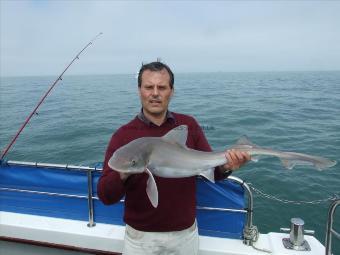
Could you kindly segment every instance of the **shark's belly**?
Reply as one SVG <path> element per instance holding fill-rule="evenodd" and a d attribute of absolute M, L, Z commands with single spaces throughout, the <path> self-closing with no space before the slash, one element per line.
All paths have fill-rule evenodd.
<path fill-rule="evenodd" d="M 169 178 L 181 178 L 194 176 L 199 174 L 202 171 L 197 170 L 187 169 L 180 168 L 182 169 L 171 168 L 164 166 L 158 166 L 156 167 L 152 167 L 151 171 L 152 171 L 153 174 L 160 177 Z"/>
<path fill-rule="evenodd" d="M 198 175 L 202 172 L 223 163 L 224 157 L 221 158 L 213 156 L 211 153 L 181 149 L 176 148 L 166 147 L 153 152 L 150 158 L 149 165 L 151 171 L 157 176 L 169 178 L 177 178 L 188 177 Z"/>

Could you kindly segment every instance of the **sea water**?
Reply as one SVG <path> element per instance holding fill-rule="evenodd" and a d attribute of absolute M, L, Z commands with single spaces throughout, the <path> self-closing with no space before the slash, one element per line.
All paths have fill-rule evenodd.
<path fill-rule="evenodd" d="M 171 111 L 192 115 L 197 119 L 204 131 L 209 142 L 214 150 L 224 150 L 234 143 L 241 135 L 247 135 L 253 143 L 274 149 L 299 152 L 326 157 L 335 160 L 340 161 L 340 72 L 270 72 L 248 73 L 191 73 L 175 75 L 175 92 L 170 105 Z M 66 76 L 60 81 L 24 130 L 6 158 L 12 160 L 83 165 L 93 165 L 102 161 L 109 139 L 115 130 L 136 116 L 140 109 L 137 83 L 134 73 L 124 75 L 100 75 Z M 281 201 L 286 200 L 312 202 L 340 195 L 340 164 L 326 171 L 318 171 L 309 166 L 297 167 L 292 170 L 286 170 L 276 158 L 249 163 L 234 174 L 248 182 L 254 187 L 275 198 L 271 199 L 255 193 L 254 222 L 262 233 L 278 232 L 280 227 L 289 227 L 291 217 L 303 217 L 306 229 L 316 230 L 315 236 L 324 243 L 327 212 L 330 202 L 294 204 Z M 0 87 L 0 149 L 5 147 L 56 77 L 2 77 Z M 333 238 L 333 254 L 340 254 L 340 242 Z M 335 213 L 335 229 L 340 230 L 340 209 Z"/>

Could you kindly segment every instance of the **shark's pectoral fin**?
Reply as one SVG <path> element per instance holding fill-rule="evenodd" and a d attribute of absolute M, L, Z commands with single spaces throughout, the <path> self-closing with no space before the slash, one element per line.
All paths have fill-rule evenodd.
<path fill-rule="evenodd" d="M 153 207 L 157 208 L 158 204 L 158 191 L 156 183 L 153 175 L 149 169 L 147 168 L 145 168 L 146 173 L 149 175 L 147 182 L 146 192 L 151 203 Z"/>
<path fill-rule="evenodd" d="M 205 170 L 200 173 L 200 175 L 204 177 L 210 181 L 214 183 L 215 183 L 214 172 L 214 168 L 210 168 L 212 169 Z"/>

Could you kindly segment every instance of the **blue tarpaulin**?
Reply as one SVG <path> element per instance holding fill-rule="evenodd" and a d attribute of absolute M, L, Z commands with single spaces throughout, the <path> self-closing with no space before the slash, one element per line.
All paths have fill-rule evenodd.
<path fill-rule="evenodd" d="M 0 168 L 0 210 L 4 211 L 45 216 L 78 220 L 84 221 L 88 221 L 88 181 L 86 171 L 73 170 L 54 167 L 42 167 L 23 165 L 7 164 L 3 163 Z M 202 178 L 197 178 L 197 219 L 200 235 L 234 238 L 242 238 L 242 234 L 245 220 L 245 214 L 220 210 L 212 210 L 204 209 L 203 207 L 244 209 L 244 192 L 242 187 L 227 180 L 211 183 Z M 124 204 L 120 202 L 114 205 L 108 206 L 103 204 L 98 200 L 94 200 L 94 218 L 95 222 L 102 223 L 124 225 L 123 216 Z M 94 171 L 92 187 L 93 189 L 93 196 L 97 196 L 96 192 L 97 182 L 100 175 L 100 171 Z M 23 190 L 27 192 L 18 192 L 13 189 Z M 63 194 L 68 196 L 57 196 Z"/>

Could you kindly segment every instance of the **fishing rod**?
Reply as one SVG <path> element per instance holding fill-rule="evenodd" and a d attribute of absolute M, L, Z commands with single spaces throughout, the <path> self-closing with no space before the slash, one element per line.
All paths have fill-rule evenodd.
<path fill-rule="evenodd" d="M 73 64 L 75 60 L 79 59 L 79 57 L 82 53 L 86 49 L 101 35 L 103 34 L 102 32 L 97 35 L 80 51 L 72 60 L 58 77 L 50 87 L 48 90 L 41 99 L 34 109 L 20 128 L 14 137 L 4 150 L 1 156 L 0 161 L 1 162 L 4 158 L 21 133 L 28 123 L 34 114 L 36 114 L 37 110 L 59 81 L 62 80 L 62 77 L 69 67 Z"/>

